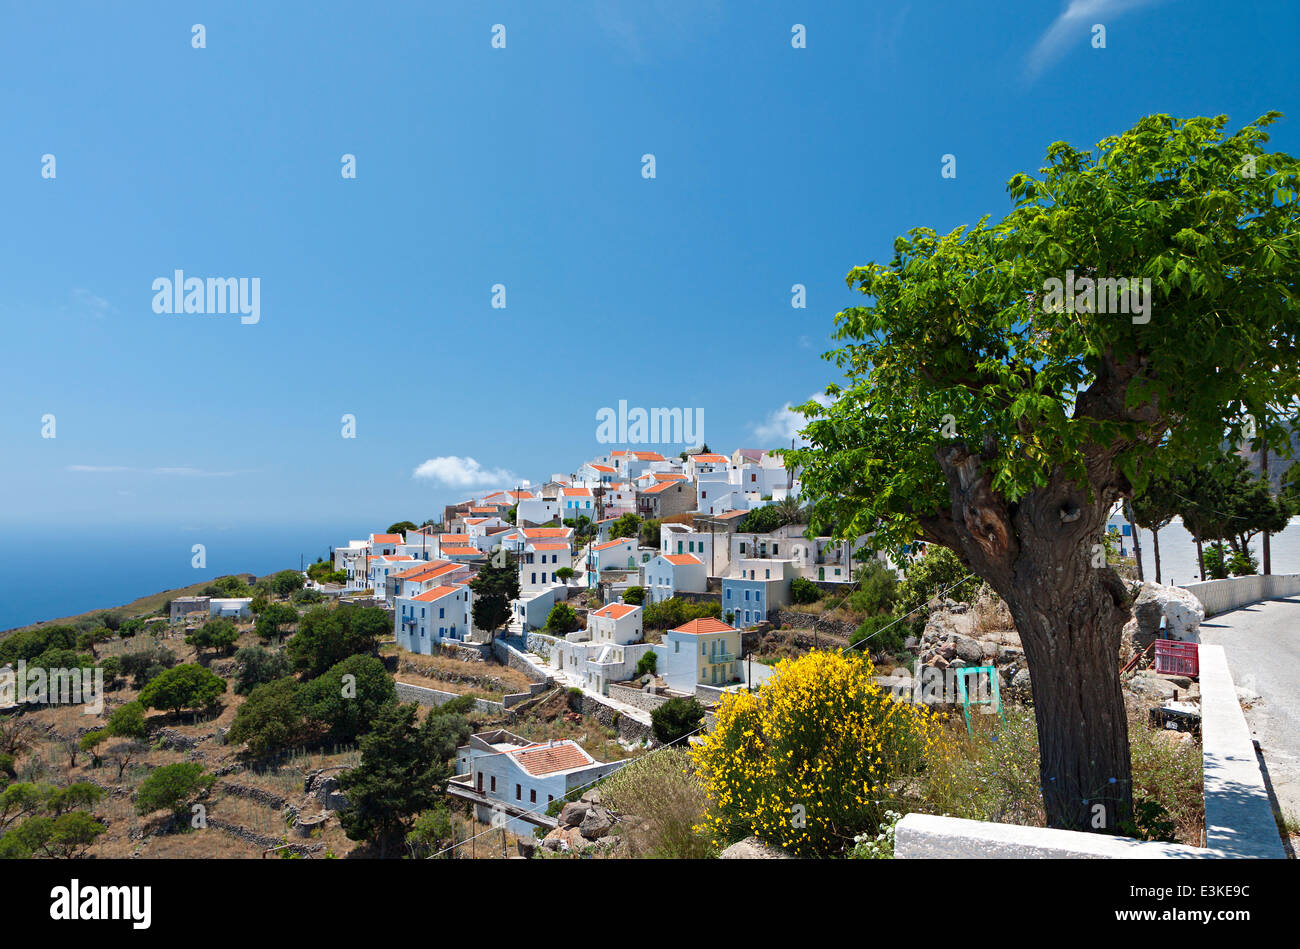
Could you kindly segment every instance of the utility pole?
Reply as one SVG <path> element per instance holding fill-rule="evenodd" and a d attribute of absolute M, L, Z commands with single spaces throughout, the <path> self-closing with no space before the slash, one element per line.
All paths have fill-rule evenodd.
<path fill-rule="evenodd" d="M 1144 582 L 1144 576 L 1141 553 L 1139 527 L 1135 521 L 1134 510 L 1131 502 L 1125 501 L 1124 506 L 1124 511 L 1132 533 L 1134 544 L 1134 552 L 1138 582 Z"/>

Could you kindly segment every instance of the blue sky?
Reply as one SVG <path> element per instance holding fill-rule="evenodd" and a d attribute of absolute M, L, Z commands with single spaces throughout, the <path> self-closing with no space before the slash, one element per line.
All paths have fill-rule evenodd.
<path fill-rule="evenodd" d="M 565 471 L 608 448 L 595 442 L 595 411 L 609 405 L 702 407 L 711 448 L 773 447 L 789 436 L 780 408 L 822 390 L 834 372 L 821 358 L 836 311 L 854 302 L 842 279 L 852 266 L 889 256 L 893 236 L 915 225 L 946 229 L 1007 210 L 1006 179 L 1039 166 L 1051 141 L 1089 145 L 1152 112 L 1231 115 L 1234 128 L 1272 108 L 1289 114 L 1273 131 L 1276 149 L 1300 151 L 1295 60 L 1300 6 L 1287 0 L 1239 5 L 1191 0 L 967 3 L 573 2 L 558 3 L 308 4 L 9 4 L 0 33 L 0 295 L 0 429 L 3 526 L 140 525 L 210 528 L 424 520 L 474 488 L 412 474 L 427 459 L 472 458 L 495 482 Z M 152 281 L 179 268 L 191 276 L 260 278 L 260 319 L 153 313 Z M 790 308 L 792 284 L 807 285 L 807 310 Z M 342 154 L 356 155 L 357 179 L 340 177 Z M 791 48 L 791 25 L 807 27 L 807 49 Z M 1106 25 L 1106 49 L 1091 48 L 1092 23 Z M 939 176 L 945 153 L 957 156 L 957 178 Z M 357 439 L 341 438 L 342 415 L 356 416 Z M 491 48 L 491 27 L 506 25 L 506 49 Z M 490 307 L 495 283 L 506 285 L 507 308 Z M 641 177 L 644 153 L 655 154 L 657 178 Z M 206 27 L 206 49 L 190 45 L 194 23 Z M 56 416 L 56 438 L 41 438 L 43 415 Z M 55 155 L 56 178 L 41 177 L 42 155 Z"/>

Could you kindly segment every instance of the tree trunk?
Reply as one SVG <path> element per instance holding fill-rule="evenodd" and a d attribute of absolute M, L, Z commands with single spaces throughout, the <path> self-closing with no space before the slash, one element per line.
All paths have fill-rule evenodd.
<path fill-rule="evenodd" d="M 1203 583 L 1206 578 L 1202 542 L 1198 532 L 1195 536 L 1195 541 L 1197 552 L 1200 579 Z"/>
<path fill-rule="evenodd" d="M 1048 827 L 1115 834 L 1133 817 L 1131 766 L 1126 714 L 1119 674 L 1119 646 L 1122 628 L 1129 616 L 1130 593 L 1113 569 L 1105 564 L 1103 537 L 1115 487 L 1104 480 L 1090 493 L 1057 479 L 1010 504 L 993 492 L 977 457 L 958 445 L 940 452 L 939 463 L 947 476 L 952 503 L 951 518 L 932 523 L 932 539 L 951 545 L 966 565 L 989 582 L 1008 605 L 1019 632 L 1029 668 L 1039 742 L 1041 783 Z"/>
<path fill-rule="evenodd" d="M 1153 554 L 1155 569 L 1155 584 L 1162 584 L 1160 555 L 1158 541 L 1158 530 L 1153 527 L 1152 532 L 1153 536 L 1152 540 L 1153 544 Z"/>
<path fill-rule="evenodd" d="M 1270 533 L 1265 529 L 1262 540 L 1262 575 L 1271 575 L 1271 556 Z M 1263 480 L 1268 487 L 1268 492 L 1271 497 L 1273 493 L 1269 475 L 1268 456 L 1269 454 L 1267 444 L 1263 443 L 1261 449 L 1261 472 Z"/>
<path fill-rule="evenodd" d="M 1055 581 L 1060 560 L 1036 568 L 1037 578 L 1004 595 L 1020 633 L 1030 671 L 1040 753 L 1040 771 L 1047 822 L 1050 827 L 1115 833 L 1132 815 L 1131 768 L 1127 721 L 1119 673 L 1118 653 L 1124 614 L 1113 601 L 1114 589 L 1102 578 L 1083 574 L 1072 587 Z"/>

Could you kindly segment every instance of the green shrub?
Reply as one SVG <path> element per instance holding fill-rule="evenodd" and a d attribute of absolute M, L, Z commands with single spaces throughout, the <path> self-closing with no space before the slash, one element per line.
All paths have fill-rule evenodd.
<path fill-rule="evenodd" d="M 699 730 L 704 714 L 704 709 L 695 698 L 673 697 L 651 712 L 652 731 L 656 739 L 665 745 L 680 741 Z"/>
<path fill-rule="evenodd" d="M 636 669 L 636 676 L 639 677 L 649 674 L 653 674 L 657 672 L 657 652 L 653 650 L 649 650 L 641 655 L 638 661 Z"/>
<path fill-rule="evenodd" d="M 704 816 L 706 797 L 695 775 L 695 769 L 686 751 L 679 747 L 662 749 L 635 760 L 610 776 L 601 786 L 602 801 L 619 814 L 636 815 L 640 820 L 621 824 L 621 835 L 633 857 L 643 858 L 678 859 L 702 859 L 716 856 L 716 849 L 707 837 L 695 831 Z"/>
<path fill-rule="evenodd" d="M 578 630 L 579 624 L 577 616 L 572 606 L 565 602 L 559 602 L 554 605 L 549 613 L 545 628 L 550 634 L 561 635 Z"/>
<path fill-rule="evenodd" d="M 808 604 L 816 602 L 821 599 L 822 591 L 815 583 L 803 577 L 796 577 L 791 581 L 790 594 L 791 601 L 795 604 Z"/>
<path fill-rule="evenodd" d="M 177 815 L 183 814 L 188 808 L 190 803 L 215 782 L 214 777 L 205 773 L 202 764 L 183 762 L 158 767 L 142 782 L 136 796 L 136 813 L 142 815 L 165 809 Z"/>

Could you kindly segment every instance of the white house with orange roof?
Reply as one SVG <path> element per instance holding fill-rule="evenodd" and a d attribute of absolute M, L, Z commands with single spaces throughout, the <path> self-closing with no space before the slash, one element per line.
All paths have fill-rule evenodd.
<path fill-rule="evenodd" d="M 709 475 L 721 472 L 725 481 L 730 467 L 730 459 L 724 455 L 713 453 L 699 453 L 688 456 L 684 463 L 684 472 L 689 479 L 698 481 L 701 475 Z"/>
<path fill-rule="evenodd" d="M 593 587 L 597 585 L 601 571 L 614 569 L 623 570 L 635 570 L 638 565 L 638 539 L 634 537 L 623 537 L 601 543 L 592 544 L 589 549 L 589 559 L 587 563 L 588 586 Z"/>
<path fill-rule="evenodd" d="M 594 522 L 596 518 L 596 510 L 595 497 L 591 488 L 585 487 L 565 487 L 560 489 L 561 517 L 566 520 L 571 519 L 576 520 L 579 516 L 584 516 Z"/>
<path fill-rule="evenodd" d="M 562 799 L 571 791 L 591 784 L 624 766 L 626 761 L 603 763 L 597 761 L 574 741 L 567 739 L 536 743 L 505 731 L 472 734 L 468 744 L 457 749 L 457 774 L 452 783 L 473 791 L 484 802 L 475 804 L 476 818 L 485 823 L 492 823 L 494 809 L 506 814 L 506 827 L 517 835 L 531 836 L 537 823 L 516 816 L 525 813 L 544 815 L 550 802 Z"/>
<path fill-rule="evenodd" d="M 588 484 L 605 484 L 617 480 L 618 472 L 614 466 L 597 462 L 586 462 L 575 472 L 576 480 Z"/>
<path fill-rule="evenodd" d="M 658 673 L 673 690 L 694 694 L 697 685 L 724 686 L 740 681 L 742 671 L 740 667 L 741 635 L 739 630 L 715 618 L 700 618 L 663 633 L 663 658 Z"/>
<path fill-rule="evenodd" d="M 394 602 L 394 631 L 397 644 L 407 651 L 428 655 L 433 653 L 436 646 L 446 642 L 463 642 L 469 639 L 471 631 L 472 590 L 465 584 L 445 584 L 411 596 L 397 597 Z"/>
<path fill-rule="evenodd" d="M 399 553 L 398 547 L 405 543 L 405 538 L 399 533 L 391 534 L 370 534 L 369 539 L 370 556 L 374 557 L 391 555 Z"/>
<path fill-rule="evenodd" d="M 416 565 L 415 558 L 407 554 L 385 556 L 373 556 L 369 559 L 367 579 L 368 588 L 374 591 L 374 597 L 386 600 L 387 579 Z"/>
<path fill-rule="evenodd" d="M 410 597 L 441 585 L 466 582 L 470 579 L 471 572 L 468 565 L 436 559 L 425 562 L 421 561 L 415 566 L 389 577 L 386 589 L 386 599 L 393 600 L 400 597 Z"/>
<path fill-rule="evenodd" d="M 543 526 L 541 527 L 526 527 L 520 529 L 525 543 L 538 540 L 562 541 L 571 544 L 575 533 L 573 528 L 564 526 L 553 527 Z"/>
<path fill-rule="evenodd" d="M 674 554 L 659 554 L 642 568 L 642 583 L 650 603 L 657 603 L 671 598 L 680 592 L 707 593 L 707 569 L 705 561 L 699 556 L 689 553 Z"/>
<path fill-rule="evenodd" d="M 568 542 L 557 540 L 536 540 L 525 545 L 518 564 L 521 595 L 542 590 L 564 581 L 558 580 L 555 575 L 556 571 L 562 568 L 572 568 L 572 551 Z"/>
<path fill-rule="evenodd" d="M 643 610 L 638 606 L 621 603 L 612 603 L 588 614 L 588 622 L 587 631 L 592 642 L 625 645 L 639 642 L 643 637 Z"/>

